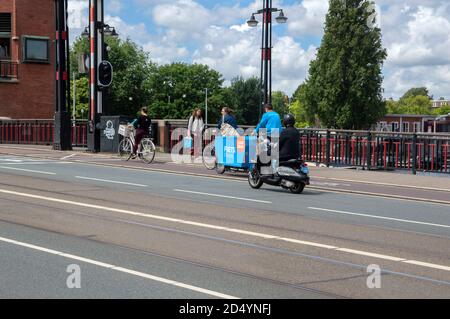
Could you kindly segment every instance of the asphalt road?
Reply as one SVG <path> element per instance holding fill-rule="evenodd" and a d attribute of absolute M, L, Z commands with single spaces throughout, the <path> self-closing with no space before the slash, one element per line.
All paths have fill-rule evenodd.
<path fill-rule="evenodd" d="M 302 195 L 293 195 L 280 189 L 265 187 L 259 191 L 251 190 L 245 180 L 236 178 L 220 179 L 183 171 L 176 172 L 148 171 L 65 161 L 15 156 L 0 156 L 0 298 L 39 298 L 43 297 L 80 298 L 372 298 L 450 298 L 450 205 L 342 192 L 347 182 L 334 182 L 334 188 L 307 188 Z M 81 288 L 69 289 L 67 285 L 69 265 L 79 265 Z M 369 289 L 368 284 L 370 265 L 381 267 L 380 288 Z M 431 196 L 441 196 L 439 201 L 450 200 L 449 193 L 430 191 Z"/>

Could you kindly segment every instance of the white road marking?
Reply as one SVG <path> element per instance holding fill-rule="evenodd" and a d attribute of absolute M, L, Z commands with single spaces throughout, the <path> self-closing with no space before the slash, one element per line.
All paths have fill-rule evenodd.
<path fill-rule="evenodd" d="M 65 160 L 76 156 L 78 154 L 76 153 L 60 158 L 60 160 Z"/>
<path fill-rule="evenodd" d="M 439 269 L 441 270 L 450 271 L 450 267 L 446 266 L 436 265 L 424 262 L 422 262 L 414 260 L 407 260 L 402 262 L 406 263 L 421 266 L 431 268 Z"/>
<path fill-rule="evenodd" d="M 347 182 L 351 182 L 361 184 L 368 184 L 394 187 L 407 188 L 416 189 L 427 190 L 445 192 L 450 192 L 450 188 L 445 189 L 441 188 L 436 188 L 420 186 L 406 185 L 397 184 L 382 182 L 376 182 L 366 181 L 356 180 L 337 178 L 314 176 L 314 179 L 320 179 L 331 180 Z"/>
<path fill-rule="evenodd" d="M 448 266 L 412 260 L 408 260 L 404 258 L 379 254 L 375 253 L 362 251 L 341 247 L 306 241 L 302 241 L 297 239 L 280 237 L 276 235 L 260 233 L 208 224 L 186 220 L 167 217 L 159 215 L 148 214 L 115 208 L 77 202 L 42 196 L 23 193 L 1 189 L 0 188 L 0 193 L 17 196 L 36 199 L 82 207 L 112 212 L 129 215 L 137 216 L 159 220 L 187 225 L 196 226 L 209 229 L 214 229 L 232 233 L 236 233 L 260 238 L 276 240 L 294 243 L 305 246 L 309 246 L 331 250 L 338 251 L 361 256 L 369 256 L 375 258 L 411 264 L 423 267 L 448 271 L 450 271 L 450 267 Z"/>
<path fill-rule="evenodd" d="M 257 200 L 253 199 L 245 198 L 230 196 L 215 194 L 200 192 L 177 189 L 174 189 L 174 191 L 178 192 L 189 193 L 193 194 L 209 196 L 216 197 L 232 199 L 236 199 L 238 200 L 254 202 L 261 203 L 271 204 L 273 203 L 269 201 Z"/>
<path fill-rule="evenodd" d="M 340 251 L 354 254 L 366 256 L 383 259 L 399 262 L 402 262 L 407 260 L 403 258 L 396 257 L 380 254 L 373 253 L 357 250 L 350 249 L 344 248 L 338 248 L 337 251 Z"/>
<path fill-rule="evenodd" d="M 239 298 L 229 295 L 224 294 L 210 290 L 191 285 L 168 279 L 137 271 L 102 262 L 54 250 L 18 241 L 6 238 L 0 237 L 0 241 L 11 244 L 35 250 L 42 252 L 67 258 L 98 266 L 112 270 L 148 279 L 166 284 L 186 289 L 215 297 L 226 299 L 239 299 Z"/>
<path fill-rule="evenodd" d="M 313 181 L 312 180 L 311 185 L 328 186 L 334 187 L 341 186 L 351 187 L 351 185 L 347 184 L 332 183 L 326 182 L 319 182 Z"/>
<path fill-rule="evenodd" d="M 223 181 L 239 183 L 248 183 L 241 178 L 228 176 L 224 178 L 223 176 L 214 176 L 205 174 L 184 172 L 169 170 L 165 169 L 147 168 L 137 166 L 110 164 L 112 163 L 107 163 L 85 162 L 81 160 L 72 159 L 72 163 L 76 163 L 81 165 L 114 167 L 122 169 L 144 171 L 151 173 L 156 173 L 180 176 L 180 175 L 206 179 L 219 179 Z M 427 198 L 410 197 L 380 193 L 373 193 L 360 191 L 344 190 L 334 190 L 317 186 L 310 186 L 310 189 L 319 190 L 322 192 L 340 194 L 349 194 L 349 195 L 389 199 L 391 200 L 415 202 L 423 202 L 434 205 L 443 205 L 447 206 L 450 205 L 450 201 L 434 200 Z M 403 187 L 402 185 L 377 183 L 359 181 L 359 183 L 372 184 L 376 184 L 392 186 L 399 186 Z M 438 189 L 410 186 L 403 186 L 409 188 L 427 189 L 434 190 L 440 190 Z M 35 157 L 39 157 L 40 154 L 20 155 L 22 156 Z M 327 178 L 321 177 L 315 177 L 313 178 L 336 180 L 343 180 L 341 179 Z M 350 180 L 344 180 L 342 181 L 357 182 Z M 7 154 L 10 155 L 18 155 L 16 154 Z M 44 158 L 46 154 L 42 154 Z"/>
<path fill-rule="evenodd" d="M 87 180 L 98 181 L 108 183 L 121 184 L 133 186 L 142 187 L 148 187 L 147 185 L 131 183 L 118 181 L 109 180 L 93 178 L 79 176 L 75 176 L 75 178 L 80 179 Z"/>
<path fill-rule="evenodd" d="M 52 175 L 56 175 L 56 173 L 50 172 L 39 171 L 26 169 L 22 169 L 10 167 L 0 166 L 0 168 L 10 170 L 22 171 L 27 172 L 35 173 L 39 174 Z"/>
<path fill-rule="evenodd" d="M 370 218 L 387 220 L 396 221 L 407 223 L 417 224 L 436 227 L 446 228 L 450 228 L 450 225 L 437 224 L 433 223 L 423 222 L 418 221 L 401 219 L 374 215 L 355 213 L 343 211 L 328 209 L 312 207 L 308 207 L 308 209 L 313 210 L 335 213 L 337 214 L 352 215 Z"/>
<path fill-rule="evenodd" d="M 40 165 L 57 164 L 74 164 L 70 162 L 53 161 L 55 162 L 29 162 L 11 163 L 2 163 L 1 165 L 15 166 L 19 166 L 36 165 Z"/>

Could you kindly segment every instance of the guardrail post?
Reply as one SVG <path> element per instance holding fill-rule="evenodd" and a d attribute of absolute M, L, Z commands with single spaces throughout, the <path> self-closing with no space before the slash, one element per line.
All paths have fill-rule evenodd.
<path fill-rule="evenodd" d="M 371 169 L 372 153 L 372 134 L 369 130 L 367 136 L 367 160 L 366 158 L 367 164 L 367 170 L 369 170 Z"/>
<path fill-rule="evenodd" d="M 331 134 L 330 130 L 327 130 L 326 133 L 326 166 L 329 167 L 330 165 L 330 147 L 331 143 L 330 142 Z"/>
<path fill-rule="evenodd" d="M 416 175 L 417 173 L 417 134 L 413 134 L 412 141 L 412 174 Z"/>
<path fill-rule="evenodd" d="M 170 121 L 165 121 L 164 136 L 164 152 L 166 153 L 170 153 L 171 151 L 171 126 L 169 122 Z"/>

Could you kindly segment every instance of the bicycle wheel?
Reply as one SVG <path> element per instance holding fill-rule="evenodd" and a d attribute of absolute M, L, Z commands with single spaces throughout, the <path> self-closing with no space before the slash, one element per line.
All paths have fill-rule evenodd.
<path fill-rule="evenodd" d="M 148 164 L 152 163 L 154 159 L 156 152 L 156 148 L 153 142 L 150 138 L 144 138 L 141 142 L 141 153 L 140 153 L 142 161 Z"/>
<path fill-rule="evenodd" d="M 124 138 L 119 144 L 118 150 L 118 154 L 121 160 L 125 161 L 129 161 L 132 155 L 132 149 L 133 147 L 131 142 L 128 138 Z"/>
<path fill-rule="evenodd" d="M 215 149 L 214 145 L 207 145 L 204 149 L 202 158 L 204 166 L 209 170 L 213 170 L 216 168 L 217 162 L 215 154 Z"/>

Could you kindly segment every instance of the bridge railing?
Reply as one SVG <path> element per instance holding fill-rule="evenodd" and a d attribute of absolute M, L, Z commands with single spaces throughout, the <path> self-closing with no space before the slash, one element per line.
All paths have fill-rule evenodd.
<path fill-rule="evenodd" d="M 359 167 L 370 169 L 378 169 L 389 170 L 400 169 L 409 170 L 415 173 L 419 171 L 450 173 L 450 134 L 406 133 L 395 133 L 364 131 L 326 130 L 300 129 L 301 138 L 300 139 L 301 153 L 304 160 L 310 161 L 327 165 Z"/>
<path fill-rule="evenodd" d="M 418 171 L 450 173 L 450 134 L 426 133 L 398 133 L 367 131 L 337 130 L 309 129 L 299 129 L 301 155 L 304 160 L 328 166 L 337 166 L 358 167 L 366 169 L 399 170 L 408 170 L 414 173 Z M 187 121 L 169 121 L 170 134 L 177 128 L 187 127 Z M 171 146 L 180 142 L 183 137 L 179 136 L 176 140 L 171 140 Z M 239 126 L 245 130 L 253 127 L 250 126 Z M 216 125 L 209 125 L 210 128 Z"/>
<path fill-rule="evenodd" d="M 301 155 L 304 160 L 314 162 L 328 166 L 347 166 L 368 169 L 397 170 L 407 170 L 414 173 L 418 171 L 450 173 L 450 134 L 424 133 L 401 133 L 366 131 L 309 129 L 299 129 Z M 0 120 L 0 144 L 19 144 L 52 145 L 54 132 L 54 120 Z M 171 135 L 176 128 L 187 128 L 187 120 L 164 120 L 164 131 L 168 134 L 163 134 L 161 139 L 157 142 L 166 152 L 170 152 L 173 146 L 182 140 L 183 136 L 179 136 L 176 140 L 172 140 Z M 72 125 L 72 146 L 87 147 L 87 121 L 78 121 Z M 243 129 L 252 128 L 246 125 Z M 211 136 L 205 144 L 210 142 Z"/>
<path fill-rule="evenodd" d="M 52 145 L 54 138 L 54 121 L 49 119 L 50 120 L 0 120 L 0 144 L 17 144 L 40 145 Z M 76 147 L 87 147 L 87 121 L 77 121 L 71 125 L 72 135 L 72 145 Z"/>

